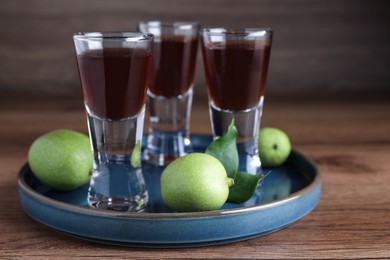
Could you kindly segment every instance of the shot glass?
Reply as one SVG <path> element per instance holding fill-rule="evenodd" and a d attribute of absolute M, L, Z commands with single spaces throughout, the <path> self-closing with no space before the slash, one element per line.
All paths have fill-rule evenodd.
<path fill-rule="evenodd" d="M 73 36 L 79 73 L 83 94 L 92 149 L 94 154 L 94 163 L 93 172 L 88 193 L 88 203 L 90 207 L 109 210 L 127 212 L 141 211 L 147 206 L 148 194 L 140 164 L 140 146 L 142 141 L 146 96 L 152 55 L 153 35 L 140 33 L 97 33 L 78 33 Z"/>
<path fill-rule="evenodd" d="M 155 166 L 165 166 L 175 159 L 193 151 L 189 137 L 189 129 L 193 92 L 194 77 L 197 54 L 199 25 L 195 22 L 183 22 L 165 23 L 158 21 L 142 21 L 138 23 L 138 30 L 144 33 L 152 33 L 154 36 L 153 59 L 152 67 L 150 75 L 150 83 L 147 98 L 147 104 L 150 116 L 149 131 L 146 148 L 144 152 L 145 160 Z"/>
<path fill-rule="evenodd" d="M 204 28 L 201 32 L 201 44 L 204 67 L 209 99 L 209 109 L 212 129 L 214 137 L 222 136 L 226 133 L 231 120 L 235 118 L 235 124 L 238 130 L 237 145 L 239 156 L 239 170 L 248 172 L 255 175 L 261 175 L 261 162 L 258 154 L 257 139 L 261 120 L 267 74 L 272 40 L 272 29 L 245 28 L 241 29 L 217 28 Z"/>

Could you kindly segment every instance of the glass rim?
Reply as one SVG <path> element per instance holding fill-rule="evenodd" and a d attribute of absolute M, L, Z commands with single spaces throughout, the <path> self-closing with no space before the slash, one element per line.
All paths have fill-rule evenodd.
<path fill-rule="evenodd" d="M 153 34 L 149 33 L 135 32 L 78 32 L 73 34 L 73 39 L 76 40 L 88 40 L 92 41 L 111 40 L 118 40 L 131 41 L 129 42 L 136 41 L 146 41 L 150 40 L 153 41 Z"/>
<path fill-rule="evenodd" d="M 199 28 L 200 25 L 199 22 L 193 21 L 178 21 L 170 22 L 158 20 L 142 20 L 138 22 L 138 25 L 145 25 L 151 28 L 171 28 L 180 29 L 184 30 L 195 29 Z"/>
<path fill-rule="evenodd" d="M 203 34 L 207 34 L 215 36 L 236 36 L 253 37 L 257 37 L 272 36 L 273 32 L 274 31 L 270 28 L 266 27 L 262 28 L 248 27 L 205 27 L 199 31 Z"/>

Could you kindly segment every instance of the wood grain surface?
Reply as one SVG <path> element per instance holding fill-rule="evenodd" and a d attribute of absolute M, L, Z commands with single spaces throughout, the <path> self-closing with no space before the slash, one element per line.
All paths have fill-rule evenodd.
<path fill-rule="evenodd" d="M 318 164 L 323 180 L 323 189 L 320 203 L 310 214 L 288 228 L 263 237 L 226 245 L 183 249 L 150 249 L 119 247 L 92 243 L 68 236 L 38 223 L 27 216 L 19 205 L 16 182 L 18 171 L 26 161 L 28 148 L 32 141 L 40 135 L 53 129 L 68 128 L 86 132 L 86 122 L 80 99 L 64 98 L 46 98 L 4 99 L 0 106 L 0 259 L 79 259 L 83 258 L 106 259 L 219 259 L 223 258 L 236 259 L 390 259 L 390 104 L 386 102 L 359 103 L 345 102 L 276 102 L 271 99 L 267 100 L 264 116 L 263 126 L 274 126 L 285 130 L 291 138 L 295 148 L 314 160 Z M 195 102 L 192 119 L 192 132 L 209 134 L 210 130 L 207 106 L 203 100 Z"/>

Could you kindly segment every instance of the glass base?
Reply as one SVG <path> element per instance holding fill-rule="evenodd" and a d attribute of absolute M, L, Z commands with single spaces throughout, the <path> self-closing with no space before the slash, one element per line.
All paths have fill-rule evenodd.
<path fill-rule="evenodd" d="M 143 197 L 133 198 L 134 199 L 124 198 L 102 198 L 96 199 L 96 197 L 90 198 L 92 199 L 88 201 L 89 206 L 93 208 L 108 210 L 122 212 L 141 212 L 145 209 L 147 204 L 145 201 L 147 201 L 147 195 L 146 193 Z"/>
<path fill-rule="evenodd" d="M 141 168 L 133 168 L 128 160 L 111 160 L 106 164 L 99 164 L 95 163 L 94 171 L 88 192 L 88 205 L 94 208 L 126 212 L 142 211 L 146 207 L 148 200 L 148 195 L 142 173 Z"/>
<path fill-rule="evenodd" d="M 147 148 L 144 152 L 145 161 L 153 165 L 160 166 L 165 166 L 176 159 L 185 155 L 192 152 L 192 146 L 186 130 L 174 132 L 162 132 L 154 130 L 151 130 L 147 140 Z"/>
<path fill-rule="evenodd" d="M 135 146 L 141 144 L 144 115 L 144 110 L 136 116 L 117 121 L 99 118 L 93 115 L 87 107 L 87 115 L 91 141 L 94 153 L 94 165 L 93 172 L 88 193 L 88 205 L 94 208 L 125 212 L 141 211 L 146 207 L 148 200 L 148 195 L 144 178 L 142 173 L 141 164 L 133 165 L 131 163 L 132 152 Z"/>
<path fill-rule="evenodd" d="M 168 98 L 154 95 L 153 93 L 148 93 L 148 104 L 150 112 L 150 125 L 146 148 L 144 152 L 144 157 L 147 163 L 157 166 L 165 166 L 176 159 L 192 152 L 192 146 L 189 137 L 189 124 L 193 93 L 192 86 L 187 92 L 180 96 Z"/>
<path fill-rule="evenodd" d="M 239 156 L 239 171 L 244 171 L 252 174 L 262 176 L 261 163 L 258 152 L 258 135 L 263 105 L 263 97 L 258 106 L 242 111 L 232 111 L 220 109 L 212 104 L 210 103 L 209 107 L 213 136 L 216 137 L 225 135 L 232 120 L 234 119 L 238 134 L 237 135 L 237 148 Z"/>

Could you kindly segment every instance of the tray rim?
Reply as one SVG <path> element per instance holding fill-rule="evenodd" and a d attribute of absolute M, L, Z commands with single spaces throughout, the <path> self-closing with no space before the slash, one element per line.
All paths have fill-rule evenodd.
<path fill-rule="evenodd" d="M 37 192 L 28 186 L 26 182 L 24 181 L 23 176 L 29 167 L 30 166 L 26 162 L 19 172 L 17 181 L 19 189 L 21 189 L 31 197 L 50 206 L 70 212 L 74 212 L 79 214 L 111 218 L 128 219 L 186 219 L 197 218 L 220 217 L 224 217 L 241 214 L 257 212 L 268 208 L 277 207 L 277 206 L 297 199 L 313 190 L 322 183 L 321 174 L 313 161 L 295 150 L 293 149 L 291 153 L 305 160 L 314 170 L 316 174 L 310 184 L 298 191 L 293 193 L 286 197 L 266 203 L 249 206 L 240 207 L 228 209 L 221 209 L 209 211 L 197 212 L 189 212 L 181 213 L 177 212 L 171 213 L 156 213 L 134 212 L 115 212 L 107 210 L 99 210 L 83 206 L 71 204 L 53 199 L 45 196 Z"/>

